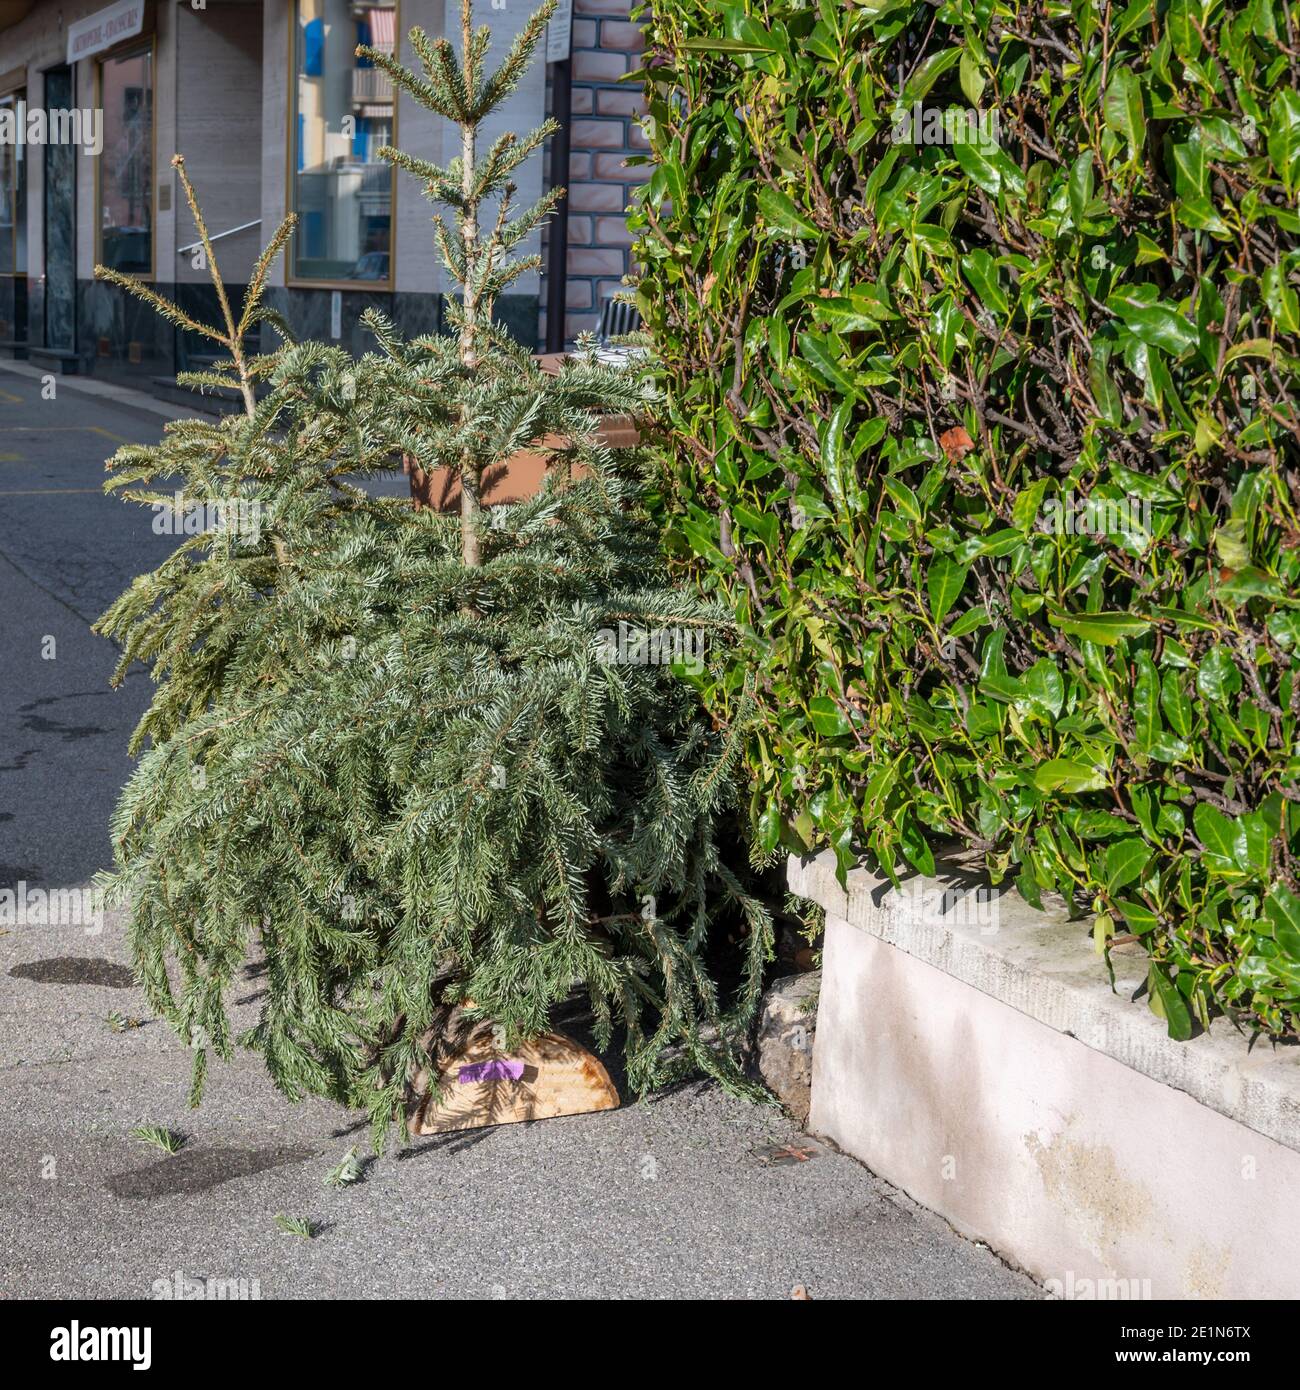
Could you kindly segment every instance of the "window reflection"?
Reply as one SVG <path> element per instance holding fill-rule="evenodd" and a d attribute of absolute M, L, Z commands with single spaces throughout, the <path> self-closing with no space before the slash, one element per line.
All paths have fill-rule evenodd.
<path fill-rule="evenodd" d="M 27 269 L 26 182 L 26 146 L 15 139 L 14 143 L 0 144 L 0 275 L 26 274 Z M 17 122 L 23 114 L 24 91 L 19 90 L 0 97 L 0 109 L 9 113 L 8 119 Z"/>
<path fill-rule="evenodd" d="M 152 272 L 153 97 L 152 84 L 152 53 L 148 51 L 102 61 L 100 68 L 100 99 L 103 110 L 104 143 L 99 172 L 99 259 L 103 264 L 123 271 L 146 275 Z"/>
<path fill-rule="evenodd" d="M 376 153 L 393 138 L 394 91 L 389 77 L 370 62 L 354 55 L 357 44 L 365 44 L 380 52 L 393 53 L 397 28 L 396 4 L 359 4 L 344 0 L 298 0 L 295 27 L 296 104 L 293 128 L 293 205 L 299 219 L 293 243 L 294 276 L 300 279 L 387 282 L 390 278 L 392 207 L 392 170 Z"/>

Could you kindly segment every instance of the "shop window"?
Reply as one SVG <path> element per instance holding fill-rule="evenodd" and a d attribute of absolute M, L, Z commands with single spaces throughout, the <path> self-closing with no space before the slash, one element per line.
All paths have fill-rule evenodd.
<path fill-rule="evenodd" d="M 153 187 L 154 177 L 153 58 L 151 49 L 105 59 L 99 63 L 99 101 L 103 111 L 104 142 L 97 175 L 98 235 L 97 258 L 102 264 L 129 273 L 148 276 L 153 274 Z"/>
<path fill-rule="evenodd" d="M 27 175 L 27 147 L 15 138 L 12 143 L 0 143 L 0 276 L 26 275 L 27 270 L 27 224 L 26 201 Z M 15 129 L 24 112 L 25 92 L 19 89 L 0 97 L 0 124 L 13 124 Z"/>

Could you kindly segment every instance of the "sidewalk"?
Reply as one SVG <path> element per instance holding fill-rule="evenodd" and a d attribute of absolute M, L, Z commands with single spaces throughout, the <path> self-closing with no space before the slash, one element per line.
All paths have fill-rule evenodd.
<path fill-rule="evenodd" d="M 77 395 L 110 404 L 145 421 L 162 423 L 171 419 L 215 416 L 219 413 L 219 403 L 213 399 L 194 394 L 195 405 L 188 409 L 160 399 L 143 388 L 136 388 L 87 376 L 74 375 L 55 375 L 56 393 L 71 391 Z M 38 395 L 43 381 L 48 374 L 26 362 L 0 358 L 0 371 L 25 379 L 36 388 L 32 395 Z"/>
<path fill-rule="evenodd" d="M 730 1098 L 711 1085 L 690 1085 L 617 1111 L 436 1137 L 369 1164 L 363 1182 L 337 1192 L 321 1181 L 354 1142 L 368 1155 L 367 1135 L 351 1114 L 318 1100 L 291 1106 L 273 1090 L 256 1057 L 211 1066 L 208 1097 L 199 1111 L 187 1110 L 188 1054 L 131 987 L 115 987 L 113 967 L 128 960 L 121 923 L 110 919 L 101 937 L 76 928 L 17 928 L 0 939 L 0 1272 L 0 1296 L 149 1298 L 157 1280 L 243 1279 L 264 1297 L 585 1298 L 785 1298 L 800 1283 L 816 1298 L 1041 1298 L 1035 1286 L 845 1157 L 813 1143 L 816 1156 L 775 1165 L 760 1152 L 772 1145 L 809 1145 L 779 1113 Z M 128 1135 L 140 1123 L 168 1126 L 190 1136 L 185 1148 L 170 1158 Z M 277 1212 L 324 1224 L 310 1242 L 276 1229 Z M 259 981 L 235 992 L 241 1024 L 250 1022 L 259 1004 Z M 46 983 L 30 976 L 66 972 L 105 983 Z M 115 1034 L 105 1020 L 110 1010 L 145 1023 Z M 21 967 L 80 958 L 98 965 Z"/>

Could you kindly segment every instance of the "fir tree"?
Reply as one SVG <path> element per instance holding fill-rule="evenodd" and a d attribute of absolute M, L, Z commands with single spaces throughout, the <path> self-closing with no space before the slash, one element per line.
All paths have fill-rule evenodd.
<path fill-rule="evenodd" d="M 647 405 L 645 387 L 632 375 L 602 367 L 588 354 L 554 378 L 491 319 L 497 298 L 524 273 L 541 267 L 539 255 L 518 256 L 515 251 L 550 214 L 566 190 L 555 187 L 525 211 L 515 212 L 515 173 L 558 127 L 550 119 L 523 138 L 504 132 L 483 151 L 479 139 L 482 122 L 514 91 L 528 67 L 556 4 L 550 0 L 527 22 L 494 72 L 484 65 L 492 38 L 490 27 L 473 28 L 471 0 L 461 0 L 461 57 L 447 38 L 432 40 L 418 27 L 408 34 L 424 75 L 408 70 L 394 56 L 360 45 L 356 52 L 382 69 L 417 102 L 460 127 L 460 155 L 444 168 L 393 147 L 381 148 L 379 156 L 420 180 L 426 198 L 451 212 L 453 225 L 439 212 L 432 221 L 445 268 L 461 291 L 447 312 L 454 335 L 426 337 L 407 347 L 396 342 L 390 325 L 376 312 L 363 317 L 390 357 L 394 370 L 375 399 L 400 427 L 389 435 L 416 462 L 452 468 L 460 483 L 462 554 L 467 566 L 480 564 L 484 476 L 518 449 L 537 445 L 549 433 L 574 440 L 559 463 L 566 472 L 578 460 L 590 465 L 591 409 L 634 411 Z"/>
<path fill-rule="evenodd" d="M 634 375 L 607 371 L 584 352 L 553 379 L 491 322 L 492 301 L 526 263 L 508 255 L 555 199 L 512 219 L 510 174 L 544 136 L 502 137 L 480 159 L 473 132 L 523 71 L 549 11 L 532 20 L 495 73 L 484 75 L 488 32 L 471 30 L 466 2 L 460 66 L 450 45 L 411 31 L 427 81 L 374 53 L 402 87 L 465 129 L 461 159 L 443 171 L 392 150 L 388 156 L 456 209 L 458 236 L 438 224 L 442 251 L 463 289 L 452 336 L 402 342 L 380 316 L 369 317 L 378 348 L 356 362 L 340 349 L 292 342 L 249 362 L 239 352 L 244 330 L 259 319 L 264 274 L 287 229 L 269 247 L 237 320 L 218 291 L 230 359 L 191 384 L 236 386 L 245 409 L 217 421 L 172 423 L 159 446 L 125 446 L 110 462 L 110 486 L 153 506 L 170 500 L 178 480 L 187 499 L 244 503 L 239 524 L 196 535 L 120 597 L 99 626 L 123 645 L 118 679 L 134 659 L 150 665 L 159 689 L 132 742 L 143 753 L 113 818 L 117 895 L 128 904 L 132 954 L 151 1002 L 195 1049 L 196 1104 L 209 1053 L 255 1047 L 286 1095 L 320 1094 L 369 1111 L 378 1145 L 392 1120 L 405 1123 L 411 1077 L 447 1064 L 467 997 L 511 1039 L 538 1034 L 577 987 L 589 998 L 602 1046 L 622 1032 L 631 1085 L 644 1090 L 686 1064 L 737 1080 L 724 1043 L 752 1013 L 770 946 L 770 919 L 748 889 L 733 837 L 744 696 L 727 728 L 705 719 L 694 685 L 712 678 L 732 630 L 719 609 L 670 584 L 630 461 L 597 447 L 593 407 L 644 408 L 650 397 Z M 459 473 L 465 500 L 459 519 L 368 493 L 365 477 L 394 471 L 400 452 Z M 482 480 L 516 448 L 540 448 L 548 433 L 568 439 L 538 497 L 482 513 Z M 749 942 L 736 999 L 724 1006 L 704 960 L 709 931 L 721 923 Z M 226 997 L 251 959 L 264 961 L 266 994 L 256 1025 L 233 1037 Z M 645 634 L 690 635 L 694 673 L 656 661 Z M 108 276 L 191 330 L 198 326 L 130 277 Z M 480 207 L 498 197 L 492 232 L 480 237 Z M 202 215 L 179 168 L 205 246 Z"/>

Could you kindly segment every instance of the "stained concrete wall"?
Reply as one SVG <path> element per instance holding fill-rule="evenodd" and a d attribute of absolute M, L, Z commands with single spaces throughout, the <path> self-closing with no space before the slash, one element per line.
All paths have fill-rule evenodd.
<path fill-rule="evenodd" d="M 836 884 L 832 857 L 789 866 L 791 889 L 825 905 L 828 917 L 814 1056 L 810 1130 L 831 1139 L 972 1238 L 983 1240 L 1064 1296 L 1128 1298 L 1295 1298 L 1300 1292 L 1293 1256 L 1300 1232 L 1300 1049 L 1255 1047 L 1223 1021 L 1206 1036 L 1176 1044 L 1136 994 L 1145 973 L 1141 951 L 1117 954 L 1115 993 L 1082 925 L 1062 911 L 1037 913 L 1012 892 L 962 908 L 965 870 L 937 880 L 913 879 L 901 892 L 862 870 L 850 874 L 847 892 Z"/>

